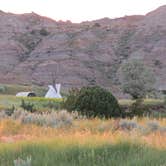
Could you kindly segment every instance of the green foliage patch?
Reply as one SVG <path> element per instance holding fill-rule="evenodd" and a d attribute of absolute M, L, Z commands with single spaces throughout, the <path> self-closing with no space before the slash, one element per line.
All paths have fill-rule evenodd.
<path fill-rule="evenodd" d="M 92 87 L 84 87 L 79 90 L 72 90 L 67 98 L 64 105 L 67 107 L 64 107 L 70 111 L 77 111 L 84 115 L 85 115 L 88 117 L 103 117 L 107 118 L 114 117 L 118 117 L 122 115 L 122 113 L 117 100 L 116 99 L 110 92 L 100 87 L 96 86 Z"/>
<path fill-rule="evenodd" d="M 13 166 L 13 162 L 17 159 L 20 158 L 25 161 L 27 160 L 27 156 L 31 156 L 31 162 L 32 166 L 52 166 L 56 165 L 63 166 L 108 166 L 112 165 L 115 166 L 132 166 L 136 164 L 137 166 L 141 166 L 145 165 L 149 166 L 158 166 L 165 165 L 166 161 L 166 150 L 159 150 L 144 146 L 140 144 L 126 143 L 121 143 L 114 145 L 108 144 L 96 147 L 89 146 L 68 145 L 64 147 L 57 142 L 49 143 L 37 142 L 39 143 L 25 143 L 5 146 L 1 146 L 0 151 L 0 164 L 6 166 Z"/>

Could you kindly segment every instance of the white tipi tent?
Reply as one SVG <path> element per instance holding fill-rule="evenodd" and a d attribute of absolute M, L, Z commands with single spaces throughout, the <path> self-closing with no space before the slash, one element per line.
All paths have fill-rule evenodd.
<path fill-rule="evenodd" d="M 45 98 L 62 98 L 61 94 L 60 93 L 61 84 L 55 84 L 55 89 L 54 86 L 50 85 L 48 86 L 49 88 L 48 92 L 46 93 Z"/>

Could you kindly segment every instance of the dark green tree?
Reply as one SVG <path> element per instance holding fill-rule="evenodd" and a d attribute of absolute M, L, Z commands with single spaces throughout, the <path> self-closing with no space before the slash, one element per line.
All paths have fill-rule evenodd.
<path fill-rule="evenodd" d="M 72 106 L 73 110 L 73 111 L 77 111 L 83 115 L 85 115 L 88 117 L 103 117 L 107 118 L 114 117 L 118 117 L 122 115 L 122 113 L 117 100 L 116 99 L 110 92 L 100 87 L 96 86 L 92 87 L 84 87 L 79 90 L 75 95 L 69 95 L 69 96 L 66 101 L 66 103 L 69 103 L 70 100 L 75 101 L 73 103 L 74 105 Z M 74 96 L 74 100 L 73 99 Z M 72 96 L 72 99 L 71 98 Z"/>

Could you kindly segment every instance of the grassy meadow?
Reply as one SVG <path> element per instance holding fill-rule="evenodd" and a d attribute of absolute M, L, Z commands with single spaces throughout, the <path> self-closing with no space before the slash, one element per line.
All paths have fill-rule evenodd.
<path fill-rule="evenodd" d="M 21 101 L 22 99 L 26 101 L 34 104 L 36 108 L 36 109 L 40 110 L 44 110 L 44 109 L 48 110 L 52 106 L 55 110 L 59 108 L 60 108 L 60 103 L 64 100 L 58 99 L 46 99 L 42 97 L 30 97 L 32 98 L 19 97 L 13 96 L 15 95 L 0 94 L 0 110 L 2 110 L 8 108 L 12 108 L 10 107 L 15 106 L 15 108 L 19 108 L 20 110 Z M 164 103 L 164 100 L 162 99 L 145 99 L 144 101 L 144 105 L 155 106 L 156 104 L 156 106 Z M 128 99 L 121 99 L 120 101 L 119 99 L 119 104 L 122 106 L 129 106 L 135 101 Z M 50 104 L 54 104 L 53 106 Z"/>
<path fill-rule="evenodd" d="M 163 116 L 155 118 L 155 116 L 143 117 L 141 118 L 135 117 L 131 119 L 128 118 L 124 119 L 118 118 L 104 119 L 95 118 L 87 119 L 86 117 L 71 113 L 61 110 L 61 106 L 62 100 L 52 99 L 46 99 L 41 97 L 27 98 L 15 97 L 14 95 L 17 90 L 21 91 L 20 86 L 16 87 L 7 85 L 7 91 L 0 94 L 0 166 L 86 166 L 162 166 L 166 166 L 166 118 Z M 144 105 L 149 106 L 159 106 L 163 104 L 165 100 L 157 99 L 144 99 Z M 26 112 L 21 106 L 22 99 L 23 101 L 33 104 L 37 111 L 36 113 Z M 129 106 L 135 101 L 129 100 L 119 100 L 119 103 L 122 107 Z M 5 111 L 11 110 L 13 106 L 16 111 L 9 116 L 5 114 Z M 25 91 L 24 87 L 21 87 Z"/>
<path fill-rule="evenodd" d="M 0 165 L 9 166 L 13 166 L 13 161 L 19 158 L 25 160 L 30 156 L 32 166 L 52 166 L 57 165 L 68 166 L 72 165 L 81 166 L 85 165 L 92 166 L 101 166 L 99 165 L 107 166 L 111 165 L 124 166 L 130 166 L 135 165 L 142 166 L 146 165 L 157 166 L 166 165 L 166 119 L 158 119 L 140 118 L 122 120 L 118 119 L 110 119 L 108 120 L 95 118 L 97 119 L 76 119 L 72 121 L 72 124 L 61 127 L 54 128 L 31 124 L 23 124 L 19 121 L 15 121 L 8 119 L 1 120 L 0 125 Z"/>
<path fill-rule="evenodd" d="M 42 97 L 33 97 L 29 98 L 23 97 L 18 97 L 11 95 L 0 95 L 0 110 L 8 109 L 12 109 L 12 107 L 15 107 L 17 109 L 22 109 L 21 106 L 21 105 L 23 99 L 26 103 L 30 103 L 34 105 L 34 109 L 38 110 L 39 111 L 45 111 L 54 110 L 58 110 L 60 109 L 60 105 L 63 100 L 61 99 L 46 99 Z"/>

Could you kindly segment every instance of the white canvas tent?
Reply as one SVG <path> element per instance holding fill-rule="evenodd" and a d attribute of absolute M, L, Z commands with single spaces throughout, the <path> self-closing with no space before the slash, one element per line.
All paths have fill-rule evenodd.
<path fill-rule="evenodd" d="M 45 98 L 62 98 L 61 94 L 60 93 L 61 84 L 55 84 L 55 89 L 54 86 L 50 85 L 48 86 L 49 88 L 48 92 L 46 93 Z"/>

